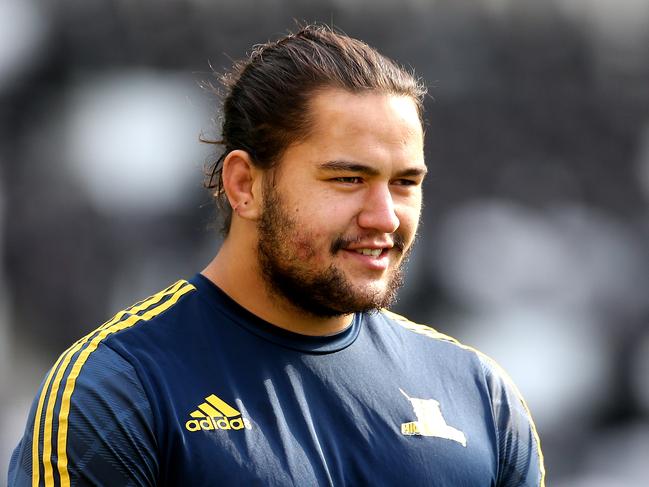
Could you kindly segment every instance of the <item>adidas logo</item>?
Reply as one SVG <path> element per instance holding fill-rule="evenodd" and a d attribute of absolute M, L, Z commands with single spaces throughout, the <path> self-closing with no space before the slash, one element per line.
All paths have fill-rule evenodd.
<path fill-rule="evenodd" d="M 193 419 L 188 420 L 185 426 L 188 431 L 193 432 L 203 430 L 232 430 L 251 429 L 252 425 L 247 418 L 243 418 L 240 412 L 213 394 L 205 398 L 205 402 L 199 405 L 197 410 L 193 411 L 190 415 Z"/>

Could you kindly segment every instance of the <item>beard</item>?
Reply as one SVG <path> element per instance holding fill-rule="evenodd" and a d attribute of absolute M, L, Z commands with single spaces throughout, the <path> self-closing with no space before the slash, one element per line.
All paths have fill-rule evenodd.
<path fill-rule="evenodd" d="M 342 271 L 332 263 L 325 269 L 317 269 L 317 255 L 316 242 L 308 232 L 300 233 L 300 224 L 285 211 L 278 193 L 272 188 L 264 188 L 265 202 L 258 225 L 258 260 L 267 289 L 271 295 L 282 297 L 294 306 L 308 314 L 319 318 L 335 317 L 358 312 L 371 312 L 387 307 L 394 302 L 398 290 L 403 282 L 401 264 L 406 261 L 408 251 L 404 252 L 405 240 L 401 234 L 393 233 L 394 247 L 390 250 L 404 255 L 402 261 L 392 272 L 385 287 L 361 286 L 354 286 Z M 360 241 L 361 236 L 350 238 L 339 235 L 332 242 L 329 251 L 331 258 L 352 242 Z"/>

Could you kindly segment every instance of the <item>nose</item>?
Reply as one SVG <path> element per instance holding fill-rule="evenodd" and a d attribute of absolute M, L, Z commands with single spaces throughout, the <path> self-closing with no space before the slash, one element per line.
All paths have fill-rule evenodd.
<path fill-rule="evenodd" d="M 388 187 L 380 185 L 369 189 L 365 199 L 363 207 L 358 216 L 359 227 L 378 231 L 382 233 L 392 233 L 396 231 L 400 225 L 400 221 L 396 213 L 392 195 Z"/>

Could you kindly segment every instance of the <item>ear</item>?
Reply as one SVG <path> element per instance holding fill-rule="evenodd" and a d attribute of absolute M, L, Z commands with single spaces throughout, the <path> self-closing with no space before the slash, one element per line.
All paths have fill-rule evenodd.
<path fill-rule="evenodd" d="M 256 220 L 260 214 L 261 195 L 259 191 L 261 181 L 262 171 L 255 167 L 248 152 L 241 150 L 233 150 L 224 158 L 222 174 L 223 187 L 235 215 L 245 219 Z"/>

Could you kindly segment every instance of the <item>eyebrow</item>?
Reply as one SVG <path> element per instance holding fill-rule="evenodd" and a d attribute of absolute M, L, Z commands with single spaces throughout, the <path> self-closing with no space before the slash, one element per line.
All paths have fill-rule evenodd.
<path fill-rule="evenodd" d="M 317 166 L 322 170 L 329 171 L 343 171 L 357 173 L 369 176 L 376 176 L 380 174 L 380 171 L 373 167 L 361 163 L 341 160 L 334 160 L 322 163 Z M 417 166 L 408 168 L 400 172 L 395 176 L 400 177 L 414 177 L 425 176 L 427 172 L 427 168 L 424 166 Z"/>

